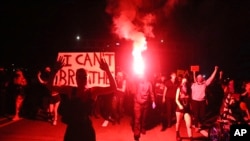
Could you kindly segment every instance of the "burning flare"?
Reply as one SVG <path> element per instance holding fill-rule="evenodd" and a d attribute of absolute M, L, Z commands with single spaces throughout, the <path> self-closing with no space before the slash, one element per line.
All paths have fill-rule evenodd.
<path fill-rule="evenodd" d="M 146 50 L 147 46 L 146 37 L 154 37 L 154 35 L 152 32 L 153 29 L 152 24 L 155 18 L 156 17 L 152 14 L 148 13 L 140 13 L 138 12 L 140 7 L 142 7 L 143 1 L 139 0 L 120 0 L 118 1 L 114 0 L 110 0 L 107 8 L 107 12 L 113 15 L 113 20 L 114 28 L 113 32 L 119 36 L 121 38 L 134 41 L 133 42 L 133 49 L 132 53 L 133 57 L 133 69 L 135 73 L 139 75 L 144 75 L 145 63 L 143 59 L 142 52 Z"/>
<path fill-rule="evenodd" d="M 133 43 L 133 51 L 132 53 L 134 61 L 133 64 L 133 68 L 135 73 L 141 75 L 145 74 L 144 73 L 145 66 L 142 54 L 142 52 L 146 50 L 147 48 L 146 44 L 146 40 L 144 36 L 142 35 L 138 35 L 137 41 L 136 39 Z M 139 32 L 138 34 L 140 34 Z"/>

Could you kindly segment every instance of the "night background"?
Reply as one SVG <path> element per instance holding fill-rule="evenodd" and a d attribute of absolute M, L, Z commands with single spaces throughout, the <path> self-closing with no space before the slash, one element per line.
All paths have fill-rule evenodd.
<path fill-rule="evenodd" d="M 148 62 L 152 63 L 152 67 L 159 71 L 167 72 L 171 70 L 180 69 L 189 69 L 191 65 L 200 65 L 201 72 L 209 75 L 213 70 L 215 65 L 218 65 L 224 72 L 226 76 L 242 79 L 250 79 L 250 57 L 249 53 L 250 43 L 250 2 L 246 0 L 168 0 L 145 0 L 139 9 L 138 13 L 146 13 L 151 12 L 156 15 L 156 21 L 153 26 L 154 38 L 148 38 L 148 50 L 146 51 Z M 58 51 L 113 51 L 117 52 L 117 64 L 123 68 L 130 66 L 129 57 L 131 53 L 131 43 L 123 39 L 112 33 L 112 16 L 105 11 L 108 2 L 115 3 L 116 0 L 93 0 L 89 1 L 81 0 L 45 0 L 36 2 L 24 1 L 22 2 L 18 1 L 10 3 L 0 2 L 0 15 L 1 19 L 0 26 L 0 32 L 1 36 L 0 41 L 0 67 L 7 67 L 13 64 L 24 68 L 35 69 L 54 62 Z M 75 39 L 79 34 L 80 40 Z M 171 7 L 166 4 L 172 3 Z M 119 42 L 119 47 L 115 44 Z"/>

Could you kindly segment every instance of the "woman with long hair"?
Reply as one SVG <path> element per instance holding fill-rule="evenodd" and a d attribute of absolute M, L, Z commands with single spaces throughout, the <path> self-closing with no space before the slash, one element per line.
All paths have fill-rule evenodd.
<path fill-rule="evenodd" d="M 191 125 L 190 102 L 191 89 L 186 78 L 182 78 L 180 86 L 177 88 L 176 95 L 176 102 L 177 106 L 176 111 L 176 140 L 179 141 L 181 140 L 180 135 L 180 126 L 181 120 L 183 117 L 184 115 L 184 120 L 185 120 L 188 137 L 192 140 L 192 132 Z"/>

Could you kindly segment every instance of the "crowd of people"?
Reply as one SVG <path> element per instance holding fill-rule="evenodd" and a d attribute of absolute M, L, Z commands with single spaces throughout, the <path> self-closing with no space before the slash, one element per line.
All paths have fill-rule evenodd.
<path fill-rule="evenodd" d="M 107 65 L 104 60 L 100 60 L 100 68 L 107 73 L 110 83 L 110 87 L 97 87 L 87 88 L 87 73 L 85 69 L 79 68 L 76 73 L 77 87 L 63 86 L 52 86 L 54 75 L 64 64 L 63 60 L 61 57 L 53 67 L 46 67 L 44 70 L 38 71 L 34 81 L 28 81 L 23 71 L 19 69 L 13 72 L 13 75 L 6 77 L 7 73 L 1 72 L 1 117 L 10 114 L 14 115 L 11 120 L 18 120 L 22 117 L 33 118 L 37 118 L 41 116 L 46 120 L 50 121 L 52 125 L 57 125 L 58 115 L 62 115 L 62 121 L 67 125 L 64 140 L 79 140 L 88 138 L 91 141 L 95 141 L 95 131 L 91 123 L 90 115 L 97 119 L 101 117 L 105 120 L 102 126 L 106 127 L 109 122 L 119 125 L 124 116 L 130 116 L 132 129 L 135 141 L 139 141 L 141 134 L 146 134 L 146 132 L 152 124 L 162 126 L 161 131 L 163 132 L 175 124 L 177 141 L 181 140 L 180 126 L 182 118 L 184 119 L 188 137 L 192 140 L 193 138 L 192 127 L 198 132 L 203 129 L 208 127 L 219 119 L 227 121 L 231 123 L 245 123 L 249 124 L 250 118 L 250 81 L 238 82 L 239 86 L 238 88 L 234 79 L 228 79 L 223 77 L 223 71 L 219 71 L 219 67 L 215 66 L 213 71 L 208 78 L 204 78 L 204 76 L 194 71 L 190 73 L 180 74 L 172 71 L 169 75 L 162 73 L 154 76 L 148 75 L 139 75 L 128 78 L 126 73 L 121 70 L 117 71 L 114 78 L 111 74 Z M 66 103 L 68 107 L 63 107 Z"/>

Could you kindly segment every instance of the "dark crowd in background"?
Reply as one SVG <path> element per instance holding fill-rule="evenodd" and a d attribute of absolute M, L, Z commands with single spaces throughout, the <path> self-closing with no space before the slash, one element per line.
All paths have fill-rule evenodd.
<path fill-rule="evenodd" d="M 15 104 L 16 92 L 16 86 L 13 81 L 15 77 L 17 70 L 22 70 L 27 81 L 27 85 L 23 88 L 25 95 L 19 115 L 24 118 L 48 121 L 48 112 L 50 92 L 47 89 L 43 84 L 39 83 L 37 76 L 38 71 L 29 72 L 24 69 L 12 69 L 14 70 L 1 69 L 0 74 L 0 117 L 7 117 L 11 118 L 11 115 L 14 115 L 16 110 Z M 122 79 L 126 80 L 126 85 L 125 90 L 121 90 L 123 95 L 121 98 L 118 94 L 102 95 L 96 97 L 94 106 L 92 114 L 93 118 L 102 118 L 107 121 L 113 124 L 119 124 L 124 116 L 129 116 L 133 119 L 134 118 L 134 105 L 133 80 L 126 73 L 121 71 L 118 71 L 115 77 L 117 81 L 119 74 Z M 206 114 L 203 121 L 203 128 L 212 124 L 217 120 L 221 113 L 221 108 L 227 94 L 226 94 L 229 89 L 233 89 L 233 94 L 240 96 L 246 92 L 245 86 L 250 81 L 246 80 L 235 80 L 232 78 L 223 78 L 223 71 L 219 71 L 215 76 L 215 77 L 211 83 L 206 89 L 206 100 L 207 104 L 206 109 Z M 161 99 L 157 101 L 157 97 L 156 84 L 163 80 L 165 86 L 167 80 L 170 80 L 172 74 L 160 73 L 153 73 L 155 74 L 147 75 L 153 87 L 153 91 L 155 96 L 156 108 L 154 109 L 149 106 L 148 113 L 146 117 L 146 129 L 149 130 L 157 125 L 162 124 L 162 117 L 161 113 L 162 107 Z M 183 77 L 187 78 L 188 82 L 193 82 L 195 77 L 191 71 L 186 71 L 185 74 L 176 74 L 176 81 L 179 83 Z M 175 112 L 172 116 L 173 123 L 175 123 Z M 122 89 L 122 83 L 118 84 L 118 88 Z M 116 99 L 120 98 L 119 103 L 118 104 L 116 100 L 114 103 L 114 98 Z M 62 105 L 64 97 L 61 94 L 61 103 Z M 131 119 L 131 126 L 133 126 L 133 121 Z M 161 80 L 163 75 L 164 79 Z M 167 129 L 162 129 L 163 131 Z M 166 103 L 168 102 L 166 99 Z M 60 111 L 60 105 L 59 108 Z"/>
<path fill-rule="evenodd" d="M 37 118 L 36 116 L 40 110 L 45 110 L 48 105 L 48 101 L 46 101 L 46 99 L 49 95 L 49 93 L 43 85 L 39 83 L 36 76 L 38 71 L 39 70 L 32 71 L 28 71 L 24 69 L 23 70 L 25 75 L 28 80 L 28 84 L 25 88 L 26 96 L 22 110 L 22 114 L 26 117 L 33 118 Z M 0 82 L 1 90 L 0 97 L 1 102 L 0 115 L 3 116 L 6 114 L 13 114 L 15 110 L 14 102 L 13 87 L 13 83 L 12 81 L 15 73 L 15 69 L 14 69 L 9 70 L 4 68 L 0 70 Z M 210 106 L 209 110 L 213 109 L 212 111 L 208 112 L 208 115 L 214 113 L 214 109 L 218 109 L 218 106 L 221 102 L 222 97 L 223 99 L 223 91 L 220 84 L 216 81 L 219 79 L 217 75 L 217 77 L 213 82 L 207 89 L 207 97 L 210 102 L 209 102 L 208 106 Z M 240 93 L 244 92 L 244 85 L 247 80 L 235 80 L 235 87 L 238 93 Z M 166 79 L 171 77 L 164 73 L 158 74 L 156 74 L 156 73 L 151 75 L 151 79 L 153 83 L 159 80 L 161 75 L 165 75 Z M 227 85 L 230 80 L 232 80 L 232 78 L 223 78 L 223 85 Z M 126 96 L 127 94 L 126 100 L 133 100 L 133 98 L 129 95 L 129 91 L 128 90 Z M 103 100 L 108 99 L 109 101 L 108 97 L 112 97 L 113 96 L 103 96 L 103 99 L 99 100 L 101 105 Z M 126 112 L 131 114 L 131 106 L 126 108 Z M 191 75 L 189 77 L 192 81 L 192 73 L 190 72 Z M 126 78 L 129 82 L 130 78 Z M 127 107 L 131 104 L 126 104 Z M 107 108 L 107 105 L 103 106 Z M 129 87 L 129 83 L 128 86 L 126 87 Z"/>

